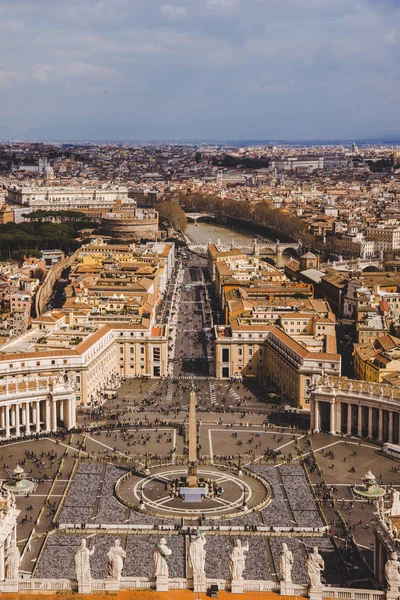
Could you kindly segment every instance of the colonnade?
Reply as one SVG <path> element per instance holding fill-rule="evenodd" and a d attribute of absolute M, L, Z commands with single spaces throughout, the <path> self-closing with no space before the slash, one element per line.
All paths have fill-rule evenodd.
<path fill-rule="evenodd" d="M 53 397 L 50 393 L 43 399 L 23 399 L 8 403 L 2 403 L 0 406 L 0 438 L 18 437 L 22 435 L 28 435 L 37 434 L 41 432 L 53 432 L 57 430 L 61 421 L 67 429 L 73 428 L 76 423 L 75 401 L 71 396 L 65 399 Z"/>
<path fill-rule="evenodd" d="M 311 428 L 316 431 L 328 431 L 332 434 L 339 433 L 374 439 L 383 442 L 400 443 L 400 425 L 399 410 L 385 409 L 376 402 L 374 406 L 361 399 L 356 402 L 351 402 L 349 398 L 332 397 L 328 400 L 314 400 L 311 417 Z"/>

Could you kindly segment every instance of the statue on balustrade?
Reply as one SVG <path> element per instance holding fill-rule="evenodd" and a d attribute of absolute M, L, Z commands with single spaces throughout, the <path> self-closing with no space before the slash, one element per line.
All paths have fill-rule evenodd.
<path fill-rule="evenodd" d="M 153 555 L 153 572 L 155 578 L 160 577 L 169 577 L 169 568 L 168 561 L 167 557 L 171 556 L 172 551 L 167 545 L 167 540 L 163 537 L 156 545 Z"/>
<path fill-rule="evenodd" d="M 76 550 L 74 556 L 74 565 L 75 569 L 76 577 L 79 582 L 85 583 L 91 580 L 90 562 L 90 558 L 94 553 L 95 549 L 94 545 L 90 551 L 87 547 L 87 542 L 85 538 L 83 538 L 80 546 Z"/>
<path fill-rule="evenodd" d="M 279 559 L 279 574 L 281 582 L 292 583 L 292 570 L 294 561 L 292 552 L 289 549 L 286 543 L 282 543 L 282 548 Z"/>
<path fill-rule="evenodd" d="M 230 554 L 229 563 L 230 572 L 230 576 L 232 581 L 239 581 L 243 580 L 243 573 L 245 569 L 246 556 L 245 555 L 249 550 L 249 544 L 242 546 L 240 539 L 236 539 L 235 545 Z"/>
<path fill-rule="evenodd" d="M 307 561 L 307 569 L 311 588 L 317 588 L 322 586 L 321 579 L 321 574 L 325 567 L 325 564 L 323 560 L 321 555 L 319 554 L 318 547 L 314 545 L 312 553 L 309 554 Z"/>
<path fill-rule="evenodd" d="M 385 574 L 388 586 L 389 591 L 398 591 L 400 586 L 400 561 L 398 560 L 398 556 L 396 552 L 390 554 L 390 559 L 386 561 L 385 568 Z"/>
<path fill-rule="evenodd" d="M 126 557 L 126 553 L 121 546 L 121 543 L 119 539 L 116 539 L 114 544 L 109 551 L 107 555 L 108 557 L 108 577 L 116 580 L 120 581 L 122 573 L 123 567 L 123 562 Z"/>
<path fill-rule="evenodd" d="M 21 561 L 20 553 L 15 540 L 12 540 L 7 550 L 6 563 L 5 562 L 6 568 L 6 579 L 13 580 L 18 579 L 20 563 Z"/>
<path fill-rule="evenodd" d="M 193 572 L 193 580 L 205 580 L 205 564 L 206 552 L 204 548 L 206 541 L 203 533 L 198 530 L 196 534 L 196 538 L 190 543 L 189 550 L 189 565 Z"/>

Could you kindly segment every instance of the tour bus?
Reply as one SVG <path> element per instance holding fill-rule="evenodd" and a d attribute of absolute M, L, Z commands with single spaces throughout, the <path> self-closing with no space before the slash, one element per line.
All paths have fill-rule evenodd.
<path fill-rule="evenodd" d="M 400 460 L 400 445 L 389 443 L 384 443 L 383 446 L 383 452 L 388 455 L 398 459 Z"/>

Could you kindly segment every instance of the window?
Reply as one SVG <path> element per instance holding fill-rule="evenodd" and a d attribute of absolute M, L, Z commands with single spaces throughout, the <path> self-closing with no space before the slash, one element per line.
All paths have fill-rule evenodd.
<path fill-rule="evenodd" d="M 242 356 L 243 352 L 242 348 L 239 348 L 238 351 L 238 356 Z"/>
<path fill-rule="evenodd" d="M 156 362 L 160 362 L 161 358 L 161 351 L 160 347 L 157 347 L 153 348 L 153 361 Z"/>
<path fill-rule="evenodd" d="M 40 361 L 36 361 L 36 366 L 40 366 Z"/>
<path fill-rule="evenodd" d="M 252 356 L 253 352 L 253 349 L 251 348 L 249 348 L 248 351 L 249 356 Z"/>
<path fill-rule="evenodd" d="M 124 350 L 122 345 L 121 347 L 120 345 L 120 353 L 122 354 Z"/>
<path fill-rule="evenodd" d="M 134 347 L 130 347 L 130 354 L 134 354 Z"/>
<path fill-rule="evenodd" d="M 51 363 L 53 365 L 55 365 L 55 360 L 52 360 Z"/>
<path fill-rule="evenodd" d="M 160 367 L 159 365 L 155 365 L 154 367 L 153 365 L 153 376 L 158 377 L 160 377 Z"/>
<path fill-rule="evenodd" d="M 141 347 L 140 351 L 141 349 L 141 355 L 144 355 L 145 353 L 145 348 L 143 347 Z"/>
<path fill-rule="evenodd" d="M 227 363 L 225 362 L 229 362 L 229 348 L 223 348 L 222 351 L 222 362 Z"/>
<path fill-rule="evenodd" d="M 223 378 L 229 378 L 230 374 L 230 370 L 229 367 L 222 367 L 221 374 Z"/>

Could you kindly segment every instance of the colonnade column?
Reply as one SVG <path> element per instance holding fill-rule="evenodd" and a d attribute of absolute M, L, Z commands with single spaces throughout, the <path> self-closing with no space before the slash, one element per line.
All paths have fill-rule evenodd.
<path fill-rule="evenodd" d="M 357 433 L 359 437 L 362 437 L 362 404 L 358 405 L 358 409 L 357 428 Z"/>
<path fill-rule="evenodd" d="M 52 402 L 51 403 L 51 431 L 56 431 L 57 429 L 57 401 L 53 398 Z"/>
<path fill-rule="evenodd" d="M 372 438 L 372 417 L 373 413 L 372 410 L 372 406 L 368 406 L 368 437 L 371 438 Z"/>
<path fill-rule="evenodd" d="M 46 398 L 45 415 L 45 426 L 46 432 L 50 432 L 51 430 L 51 422 L 50 413 L 51 409 L 50 400 L 49 398 Z"/>
<path fill-rule="evenodd" d="M 2 429 L 5 429 L 5 406 L 1 407 L 0 416 L 0 424 Z"/>
<path fill-rule="evenodd" d="M 15 416 L 15 430 L 16 436 L 20 436 L 20 406 L 19 404 L 15 404 L 14 406 Z"/>
<path fill-rule="evenodd" d="M 315 404 L 315 410 L 314 427 L 315 431 L 319 432 L 320 430 L 320 410 L 319 401 L 316 401 Z"/>
<path fill-rule="evenodd" d="M 70 419 L 70 423 L 69 427 L 73 429 L 76 425 L 76 404 L 75 397 L 74 397 L 69 400 L 68 404 L 69 408 Z"/>
<path fill-rule="evenodd" d="M 378 440 L 380 440 L 381 441 L 383 437 L 383 411 L 380 407 L 379 409 L 378 426 Z"/>
<path fill-rule="evenodd" d="M 348 403 L 347 406 L 347 434 L 351 434 L 352 432 L 352 426 L 351 428 L 352 422 L 352 404 Z"/>
<path fill-rule="evenodd" d="M 10 407 L 11 406 L 7 405 L 5 407 L 5 424 L 6 434 L 6 438 L 9 438 L 10 436 Z"/>
<path fill-rule="evenodd" d="M 388 442 L 392 443 L 393 441 L 393 412 L 391 411 L 389 412 L 388 431 Z"/>
<path fill-rule="evenodd" d="M 26 434 L 28 435 L 31 433 L 30 428 L 30 403 L 31 402 L 27 401 L 25 407 L 25 412 L 26 424 L 25 422 L 26 430 Z"/>
<path fill-rule="evenodd" d="M 336 434 L 336 405 L 335 401 L 332 401 L 330 405 L 330 434 Z"/>
<path fill-rule="evenodd" d="M 36 433 L 40 433 L 40 401 L 38 400 L 36 400 L 36 410 L 35 408 L 36 416 Z"/>

